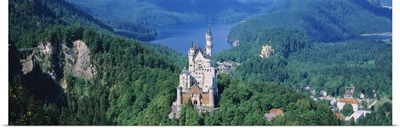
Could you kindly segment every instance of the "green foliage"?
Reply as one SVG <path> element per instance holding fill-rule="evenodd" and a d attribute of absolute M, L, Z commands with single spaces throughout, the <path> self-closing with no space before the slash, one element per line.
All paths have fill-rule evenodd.
<path fill-rule="evenodd" d="M 233 71 L 232 75 L 236 78 L 247 81 L 271 82 L 282 83 L 294 89 L 307 85 L 317 90 L 326 90 L 328 95 L 336 96 L 344 94 L 344 87 L 350 85 L 354 86 L 357 91 L 363 93 L 367 97 L 373 97 L 372 90 L 380 90 L 382 95 L 391 95 L 391 70 L 392 46 L 380 41 L 360 40 L 349 41 L 333 43 L 316 43 L 297 52 L 290 53 L 288 58 L 284 58 L 280 53 L 265 59 L 258 57 L 258 53 L 254 53 L 251 57 L 246 57 L 247 59 Z M 231 55 L 224 52 L 216 56 L 218 60 L 224 60 L 218 58 L 224 58 Z M 236 47 L 228 51 L 235 56 L 244 56 L 249 53 L 242 53 L 240 54 L 233 52 Z"/>
<path fill-rule="evenodd" d="M 141 25 L 137 24 L 134 24 L 126 22 L 119 22 L 107 20 L 102 20 L 103 22 L 111 27 L 113 27 L 116 34 L 131 38 L 140 40 L 145 41 L 149 41 L 154 40 L 157 36 L 157 32 L 154 28 Z"/>
<path fill-rule="evenodd" d="M 350 104 L 345 104 L 343 107 L 343 109 L 341 111 L 344 116 L 351 116 L 349 115 L 353 114 L 353 106 Z"/>
<path fill-rule="evenodd" d="M 113 30 L 88 15 L 78 10 L 61 0 L 45 1 L 34 1 L 23 0 L 10 2 L 10 38 L 9 42 L 10 50 L 10 81 L 17 77 L 21 80 L 15 83 L 10 82 L 10 125 L 25 124 L 60 124 L 64 125 L 91 124 L 101 125 L 112 124 L 139 124 L 154 125 L 170 123 L 167 115 L 170 111 L 170 106 L 175 95 L 173 91 L 176 84 L 177 73 L 174 73 L 177 68 L 170 61 L 144 47 L 136 41 L 103 34 Z M 74 40 L 83 40 L 88 46 L 91 52 L 92 63 L 98 71 L 95 79 L 89 80 L 74 77 L 70 74 L 63 74 L 64 60 L 61 43 L 71 48 Z M 26 75 L 22 75 L 17 48 L 25 48 L 36 47 L 39 42 L 50 42 L 53 47 L 53 52 L 50 65 L 43 67 L 35 66 L 33 71 Z M 53 82 L 42 70 L 49 71 L 54 70 L 58 79 Z M 58 82 L 65 80 L 67 90 L 63 93 Z M 97 29 L 94 30 L 75 26 L 85 26 Z M 49 103 L 57 102 L 58 108 Z M 76 25 L 66 27 L 62 25 Z M 123 109 L 127 113 L 121 113 Z M 138 117 L 136 118 L 125 118 L 127 117 Z"/>
<path fill-rule="evenodd" d="M 44 32 L 46 28 L 51 27 L 55 25 L 70 25 L 90 27 L 100 31 L 105 32 L 112 31 L 112 28 L 105 25 L 91 16 L 82 11 L 76 9 L 71 5 L 62 0 L 36 0 L 34 1 L 24 0 L 15 1 L 9 2 L 9 28 L 10 38 L 9 40 L 14 42 L 18 48 L 28 48 L 36 46 L 39 38 L 37 37 L 40 33 Z"/>
<path fill-rule="evenodd" d="M 305 95 L 300 93 L 289 90 L 281 86 L 271 83 L 264 84 L 258 83 L 239 82 L 231 78 L 230 83 L 221 95 L 221 99 L 219 103 L 219 110 L 215 113 L 213 113 L 213 117 L 218 117 L 220 125 L 338 125 L 338 120 L 335 118 L 333 113 L 326 104 L 317 104 Z M 276 117 L 271 121 L 269 123 L 263 115 L 273 108 L 281 108 L 285 113 L 285 115 Z M 219 77 L 218 82 L 223 81 L 227 81 Z"/>
<path fill-rule="evenodd" d="M 303 48 L 307 48 L 311 46 L 311 41 L 307 34 L 303 29 L 296 27 L 286 27 L 282 28 L 273 28 L 264 30 L 260 30 L 258 33 L 253 35 L 250 33 L 242 32 L 244 38 L 240 41 L 240 45 L 229 50 L 221 52 L 221 53 L 214 56 L 214 60 L 223 61 L 227 61 L 225 60 L 240 62 L 245 62 L 251 58 L 257 56 L 257 58 L 263 46 L 266 45 L 272 46 L 274 50 L 276 55 L 280 55 L 286 58 L 292 53 L 302 50 Z"/>
<path fill-rule="evenodd" d="M 305 49 L 299 53 L 293 54 L 288 58 L 287 70 L 292 73 L 289 75 L 289 79 L 286 81 L 287 85 L 309 85 L 317 90 L 326 90 L 328 94 L 333 96 L 342 95 L 344 92 L 344 87 L 350 85 L 354 86 L 357 92 L 361 92 L 368 97 L 373 97 L 372 90 L 380 90 L 381 93 L 391 95 L 391 77 L 392 75 L 391 70 L 392 46 L 380 41 L 365 41 L 360 40 L 356 41 L 348 41 L 340 43 L 336 43 L 322 44 L 324 43 L 315 44 L 311 49 Z"/>
<path fill-rule="evenodd" d="M 9 98 L 8 103 L 9 125 L 54 125 L 58 124 L 60 111 L 55 104 L 49 104 L 43 105 L 43 102 L 37 99 L 31 91 L 26 87 L 28 82 L 26 82 L 29 77 L 23 76 L 21 70 L 22 66 L 19 62 L 18 52 L 19 53 L 15 47 L 15 44 L 11 43 L 9 46 L 9 53 L 15 55 L 9 57 L 9 70 L 8 74 L 9 78 L 8 89 L 8 96 Z"/>
<path fill-rule="evenodd" d="M 376 125 L 374 126 L 381 125 L 392 125 L 393 119 L 392 120 L 393 115 L 392 108 L 392 104 L 386 102 L 376 110 L 371 113 L 367 114 L 366 115 L 364 118 L 359 118 L 357 121 L 356 125 Z"/>
<path fill-rule="evenodd" d="M 162 45 L 151 43 L 143 42 L 145 43 L 141 43 L 143 46 L 153 51 L 158 54 L 164 58 L 166 58 L 172 62 L 174 62 L 174 64 L 180 68 L 187 67 L 188 67 L 188 61 L 187 56 L 181 56 L 183 55 L 179 52 L 168 47 L 164 45 Z"/>

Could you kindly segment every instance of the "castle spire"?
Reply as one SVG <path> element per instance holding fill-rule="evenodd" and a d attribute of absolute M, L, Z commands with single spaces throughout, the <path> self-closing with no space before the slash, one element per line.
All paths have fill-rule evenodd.
<path fill-rule="evenodd" d="M 206 41 L 206 52 L 211 58 L 212 52 L 212 37 L 210 25 L 208 25 L 208 30 L 205 35 Z"/>
<path fill-rule="evenodd" d="M 194 48 L 194 43 L 192 38 L 191 44 L 191 48 Z"/>
<path fill-rule="evenodd" d="M 206 34 L 209 36 L 212 36 L 211 32 L 210 25 L 208 25 L 208 30 Z"/>

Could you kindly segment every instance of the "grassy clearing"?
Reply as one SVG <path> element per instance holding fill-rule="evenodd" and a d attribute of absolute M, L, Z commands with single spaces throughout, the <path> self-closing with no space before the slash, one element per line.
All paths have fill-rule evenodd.
<path fill-rule="evenodd" d="M 383 100 L 376 101 L 378 102 L 374 105 L 373 105 L 375 108 L 375 110 L 379 108 L 377 107 L 379 107 L 386 102 L 388 102 L 392 104 L 392 100 L 387 99 L 383 99 Z"/>

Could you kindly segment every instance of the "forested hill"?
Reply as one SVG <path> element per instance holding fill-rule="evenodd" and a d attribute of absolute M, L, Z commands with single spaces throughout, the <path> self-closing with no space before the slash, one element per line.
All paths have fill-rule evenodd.
<path fill-rule="evenodd" d="M 391 32 L 392 30 L 391 23 L 392 25 L 391 17 L 392 13 L 391 10 L 375 6 L 371 4 L 366 0 L 337 0 L 333 1 L 329 0 L 307 0 L 301 1 L 294 0 L 288 1 L 288 5 L 270 13 L 267 13 L 253 18 L 234 27 L 230 32 L 228 36 L 229 40 L 233 41 L 237 39 L 245 41 L 250 37 L 259 36 L 259 32 L 278 27 L 299 27 L 307 31 L 308 35 L 315 41 L 321 41 L 325 42 L 330 41 L 335 41 L 344 39 L 361 34 L 368 33 Z"/>
<path fill-rule="evenodd" d="M 161 0 L 104 0 L 89 1 L 75 0 L 66 0 L 82 8 L 86 12 L 93 15 L 98 18 L 103 19 L 112 19 L 117 22 L 124 21 L 128 21 L 135 24 L 154 25 L 164 25 L 182 23 L 205 22 L 238 22 L 244 19 L 249 15 L 264 11 L 273 10 L 275 6 L 284 3 L 280 0 L 279 1 L 273 0 L 261 0 L 263 1 L 255 0 L 167 0 L 169 1 Z"/>
<path fill-rule="evenodd" d="M 126 125 L 133 120 L 139 119 L 146 115 L 153 115 L 154 119 L 163 122 L 167 121 L 167 115 L 170 111 L 170 106 L 175 95 L 174 87 L 178 84 L 176 80 L 179 69 L 166 57 L 151 50 L 146 47 L 157 48 L 156 46 L 144 46 L 136 40 L 110 34 L 110 28 L 83 12 L 77 10 L 72 6 L 61 0 L 21 0 L 9 2 L 10 9 L 9 16 L 9 74 L 8 92 L 9 96 L 9 125 L 74 125 L 95 124 L 99 125 L 122 124 Z M 165 49 L 163 53 L 176 54 Z M 155 114 L 142 114 L 145 112 L 155 112 Z M 165 117 L 166 119 L 161 119 L 155 117 Z"/>
<path fill-rule="evenodd" d="M 57 25 L 72 25 L 89 27 L 103 32 L 112 31 L 112 28 L 106 25 L 95 19 L 91 16 L 82 11 L 76 9 L 71 5 L 62 0 L 18 0 L 14 1 L 9 1 L 9 34 L 10 41 L 16 43 L 18 48 L 24 47 L 28 47 L 37 46 L 34 36 L 38 34 L 43 32 L 47 27 Z"/>
<path fill-rule="evenodd" d="M 102 33 L 121 35 L 128 37 L 133 38 L 140 40 L 151 40 L 155 38 L 157 34 L 155 30 L 151 28 L 127 23 L 119 23 L 107 21 L 100 21 L 83 11 L 70 4 L 63 0 L 36 0 L 32 1 L 22 0 L 15 1 L 9 1 L 9 14 L 10 30 L 13 31 L 10 36 L 11 40 L 18 40 L 17 38 L 21 35 L 32 35 L 36 32 L 43 32 L 43 28 L 49 25 L 67 25 L 82 26 L 87 27 L 98 30 Z M 30 39 L 25 41 L 32 43 L 34 39 Z M 27 29 L 27 31 L 19 31 L 24 29 L 20 27 L 23 27 Z M 23 47 L 29 47 L 30 43 Z"/>
<path fill-rule="evenodd" d="M 369 39 L 356 39 L 352 38 L 364 33 L 392 32 L 391 10 L 370 4 L 367 0 L 306 0 L 302 1 L 294 0 L 282 5 L 283 7 L 276 10 L 262 15 L 254 17 L 234 27 L 229 34 L 229 40 L 238 42 L 240 45 L 233 48 L 222 52 L 214 56 L 214 61 L 233 61 L 241 63 L 232 73 L 233 77 L 245 81 L 274 82 L 293 89 L 297 89 L 308 86 L 318 91 L 325 90 L 328 95 L 342 97 L 346 87 L 352 87 L 356 88 L 354 96 L 362 94 L 371 99 L 392 99 L 392 49 L 391 40 L 386 41 Z M 273 55 L 267 58 L 263 58 L 259 57 L 262 47 L 266 45 L 271 46 L 274 50 Z M 309 94 L 315 96 L 320 96 L 317 94 Z"/>

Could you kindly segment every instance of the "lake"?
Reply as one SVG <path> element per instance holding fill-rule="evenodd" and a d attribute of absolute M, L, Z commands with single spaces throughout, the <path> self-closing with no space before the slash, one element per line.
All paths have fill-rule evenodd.
<path fill-rule="evenodd" d="M 179 51 L 183 55 L 187 55 L 189 49 L 191 45 L 192 40 L 204 49 L 206 44 L 205 35 L 208 29 L 208 25 L 210 25 L 211 30 L 213 38 L 212 44 L 213 44 L 212 54 L 215 54 L 233 47 L 232 44 L 227 41 L 227 36 L 230 29 L 238 23 L 198 23 L 194 24 L 180 24 L 176 25 L 158 26 L 154 27 L 158 32 L 158 37 L 150 43 L 156 43 L 168 46 L 172 49 Z"/>

